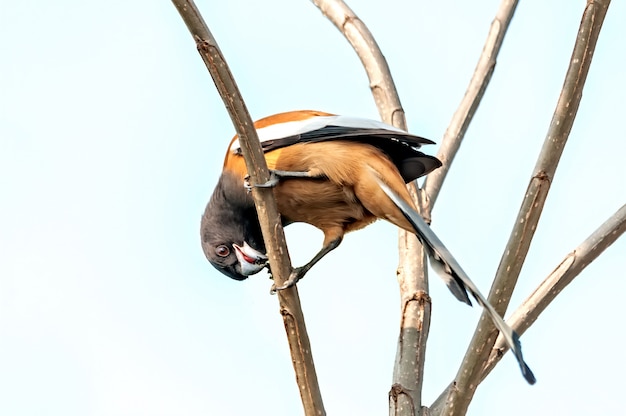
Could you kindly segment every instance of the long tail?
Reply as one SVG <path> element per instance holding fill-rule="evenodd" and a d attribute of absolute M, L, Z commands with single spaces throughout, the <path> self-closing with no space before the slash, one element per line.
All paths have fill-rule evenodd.
<path fill-rule="evenodd" d="M 380 187 L 402 212 L 415 229 L 417 235 L 427 251 L 432 268 L 442 277 L 455 297 L 461 301 L 471 305 L 467 292 L 469 291 L 479 304 L 487 311 L 496 327 L 502 334 L 506 342 L 518 361 L 522 374 L 529 384 L 533 384 L 537 381 L 531 370 L 525 362 L 523 358 L 519 336 L 512 328 L 508 326 L 463 270 L 457 261 L 419 214 L 405 201 L 401 198 L 385 183 L 376 175 L 374 175 Z"/>

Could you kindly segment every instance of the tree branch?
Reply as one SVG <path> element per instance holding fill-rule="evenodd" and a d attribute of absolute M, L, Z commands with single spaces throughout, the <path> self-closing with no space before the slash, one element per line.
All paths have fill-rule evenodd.
<path fill-rule="evenodd" d="M 400 288 L 401 304 L 401 322 L 391 390 L 389 394 L 390 415 L 414 415 L 421 411 L 421 395 L 426 344 L 430 322 L 431 302 L 428 293 L 426 258 L 423 249 L 416 236 L 405 231 L 399 231 L 399 265 L 397 275 Z M 404 112 L 387 62 L 369 29 L 342 0 L 313 0 L 313 2 L 347 39 L 359 57 L 365 69 L 370 82 L 370 87 L 382 120 L 399 128 L 407 130 Z M 426 205 L 421 193 L 412 182 L 408 187 L 417 206 L 421 208 Z"/>
<path fill-rule="evenodd" d="M 480 103 L 493 74 L 496 64 L 496 60 L 517 5 L 518 0 L 503 0 L 491 25 L 483 50 L 462 101 L 454 114 L 442 140 L 437 156 L 442 161 L 443 166 L 428 175 L 425 180 L 423 190 L 428 196 L 430 202 L 429 209 L 435 204 L 452 162 L 458 151 L 466 131 Z"/>
<path fill-rule="evenodd" d="M 203 19 L 193 0 L 172 0 L 196 42 L 198 50 L 210 73 L 218 91 L 223 100 L 238 135 L 243 155 L 252 183 L 264 183 L 270 178 L 263 153 L 253 124 L 235 81 L 218 46 Z M 306 416 L 324 415 L 325 413 L 312 356 L 311 348 L 297 291 L 294 287 L 277 293 L 289 344 L 297 382 Z M 254 188 L 252 192 L 269 258 L 273 277 L 277 285 L 282 285 L 292 271 L 279 213 L 271 189 Z"/>
<path fill-rule="evenodd" d="M 365 69 L 370 82 L 370 87 L 382 121 L 407 131 L 405 117 L 393 79 L 386 60 L 373 36 L 367 27 L 342 0 L 311 0 L 320 9 L 324 16 L 328 18 L 346 38 L 357 54 Z"/>
<path fill-rule="evenodd" d="M 509 240 L 506 247 L 490 292 L 489 301 L 502 316 L 505 312 L 527 253 L 554 175 L 575 118 L 580 102 L 585 81 L 592 59 L 593 53 L 610 0 L 602 1 L 589 0 L 585 9 L 561 94 L 550 126 Z M 497 332 L 488 316 L 483 313 L 456 377 L 455 388 L 449 389 L 436 401 L 444 401 L 443 412 L 448 415 L 464 415 L 481 379 L 483 365 L 487 360 L 496 340 Z"/>
<path fill-rule="evenodd" d="M 420 242 L 414 234 L 399 230 L 399 264 L 397 272 L 397 279 L 399 284 L 401 303 L 401 314 L 400 329 L 394 366 L 392 385 L 389 398 L 389 414 L 394 416 L 415 415 L 422 414 L 422 396 L 426 349 L 431 317 L 432 301 L 428 294 L 429 290 L 427 268 L 427 256 Z M 418 207 L 422 207 L 421 198 L 424 194 L 415 188 L 415 182 L 408 186 L 410 194 Z"/>
<path fill-rule="evenodd" d="M 618 239 L 626 230 L 626 204 L 617 211 L 573 251 L 567 255 L 555 269 L 521 305 L 511 316 L 507 322 L 521 336 L 536 320 L 539 316 L 564 288 L 568 285 L 592 262 Z M 508 348 L 502 337 L 499 336 L 486 364 L 482 369 L 481 380 L 487 376 L 506 352 Z"/>

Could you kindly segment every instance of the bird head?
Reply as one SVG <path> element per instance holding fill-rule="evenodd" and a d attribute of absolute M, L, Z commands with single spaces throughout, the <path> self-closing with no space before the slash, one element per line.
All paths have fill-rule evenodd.
<path fill-rule="evenodd" d="M 221 177 L 207 206 L 201 222 L 201 241 L 203 250 L 206 257 L 215 268 L 227 276 L 235 280 L 244 280 L 249 276 L 257 273 L 264 268 L 268 260 L 265 254 L 265 248 L 254 204 L 244 188 L 242 181 L 232 175 L 225 173 Z"/>
<path fill-rule="evenodd" d="M 210 263 L 218 270 L 227 276 L 235 280 L 244 280 L 249 276 L 257 273 L 263 269 L 267 262 L 267 256 L 261 252 L 253 248 L 244 241 L 242 245 L 234 243 L 223 242 L 215 244 L 205 244 L 203 241 L 203 249 L 206 256 Z"/>

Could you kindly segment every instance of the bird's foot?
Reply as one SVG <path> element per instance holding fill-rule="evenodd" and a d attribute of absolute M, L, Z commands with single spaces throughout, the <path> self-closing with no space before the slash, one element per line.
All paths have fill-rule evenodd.
<path fill-rule="evenodd" d="M 275 173 L 275 171 L 270 170 L 270 176 L 269 180 L 264 183 L 256 184 L 252 185 L 249 181 L 250 175 L 246 175 L 244 179 L 244 186 L 249 193 L 253 188 L 272 188 L 276 186 L 280 181 L 281 175 Z"/>
<path fill-rule="evenodd" d="M 289 277 L 282 285 L 278 286 L 275 284 L 273 284 L 270 290 L 270 294 L 276 294 L 276 292 L 287 289 L 296 285 L 296 283 L 302 279 L 308 269 L 307 270 L 304 266 L 293 269 Z"/>
<path fill-rule="evenodd" d="M 266 182 L 262 184 L 256 184 L 252 185 L 249 180 L 251 176 L 247 174 L 244 178 L 244 187 L 249 194 L 251 192 L 253 188 L 268 188 L 275 187 L 278 183 L 280 179 L 276 177 L 271 172 L 270 174 L 270 179 Z"/>

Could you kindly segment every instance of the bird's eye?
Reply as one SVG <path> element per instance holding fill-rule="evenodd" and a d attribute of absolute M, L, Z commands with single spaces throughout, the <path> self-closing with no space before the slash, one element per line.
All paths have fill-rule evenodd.
<path fill-rule="evenodd" d="M 225 245 L 220 245 L 215 248 L 215 253 L 220 257 L 225 257 L 229 255 L 230 253 L 230 252 L 229 248 Z"/>

